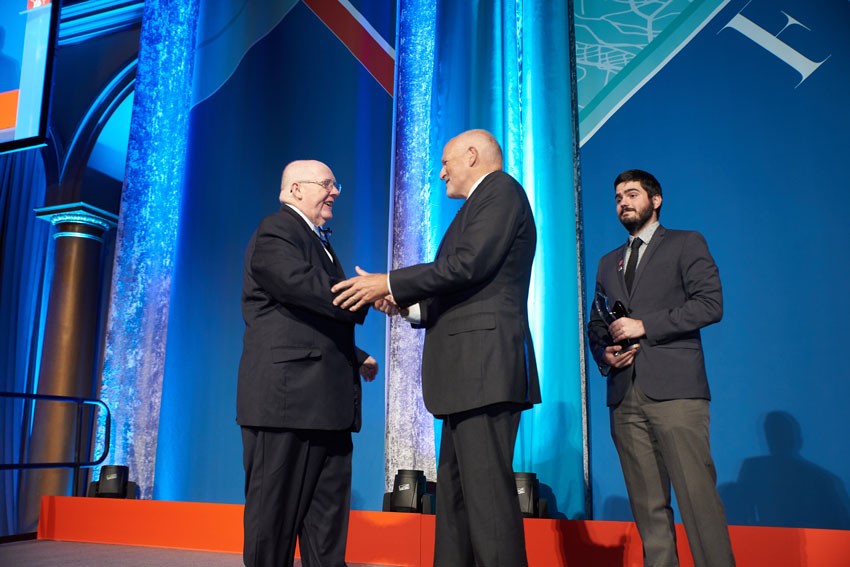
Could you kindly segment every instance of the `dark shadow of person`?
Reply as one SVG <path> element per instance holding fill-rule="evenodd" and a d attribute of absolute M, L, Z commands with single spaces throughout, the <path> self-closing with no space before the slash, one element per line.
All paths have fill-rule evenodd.
<path fill-rule="evenodd" d="M 735 485 L 724 485 L 722 494 L 730 523 L 752 525 L 850 530 L 850 501 L 841 478 L 820 466 L 807 460 L 800 455 L 803 443 L 800 425 L 792 415 L 782 411 L 772 411 L 765 417 L 764 428 L 769 455 L 748 458 L 743 461 Z"/>
<path fill-rule="evenodd" d="M 627 498 L 620 496 L 610 496 L 605 500 L 601 517 L 607 519 L 630 522 L 634 521 L 629 502 Z"/>
<path fill-rule="evenodd" d="M 565 514 L 557 509 L 557 497 L 549 485 L 541 483 L 539 493 L 541 499 L 546 499 L 549 518 L 562 520 L 557 523 L 558 550 L 557 557 L 564 565 L 583 565 L 608 566 L 623 565 L 627 540 L 623 538 L 613 545 L 608 541 L 595 541 L 585 522 L 578 519 L 574 521 L 563 521 Z"/>

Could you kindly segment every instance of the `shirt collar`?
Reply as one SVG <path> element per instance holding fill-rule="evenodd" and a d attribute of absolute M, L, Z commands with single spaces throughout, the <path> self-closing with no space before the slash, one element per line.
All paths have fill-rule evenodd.
<path fill-rule="evenodd" d="M 488 172 L 480 177 L 472 186 L 470 189 L 468 194 L 466 198 L 468 200 L 472 195 L 472 194 L 477 188 L 485 178 L 493 172 Z"/>
<path fill-rule="evenodd" d="M 297 213 L 308 225 L 312 230 L 318 234 L 318 227 L 311 221 L 308 218 L 302 211 L 293 205 L 289 203 L 283 203 Z"/>
<path fill-rule="evenodd" d="M 644 244 L 648 244 L 650 240 L 656 231 L 660 224 L 660 221 L 656 221 L 643 228 L 638 234 L 633 236 L 629 235 L 629 244 L 631 244 L 635 237 L 639 237 Z"/>

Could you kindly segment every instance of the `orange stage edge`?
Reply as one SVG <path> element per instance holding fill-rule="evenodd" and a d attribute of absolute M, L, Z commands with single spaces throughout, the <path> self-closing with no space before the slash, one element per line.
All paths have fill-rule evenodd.
<path fill-rule="evenodd" d="M 241 554 L 242 534 L 242 505 L 224 504 L 47 496 L 42 499 L 38 539 L 188 549 Z M 609 567 L 636 567 L 643 564 L 640 541 L 634 523 L 626 522 L 525 519 L 527 549 L 530 567 Z M 730 530 L 738 567 L 781 567 L 850 565 L 850 531 L 789 528 L 733 526 Z M 352 511 L 346 559 L 350 562 L 405 567 L 425 567 L 433 564 L 434 517 L 425 515 L 360 511 Z M 682 526 L 677 524 L 681 565 L 685 567 L 693 565 Z"/>

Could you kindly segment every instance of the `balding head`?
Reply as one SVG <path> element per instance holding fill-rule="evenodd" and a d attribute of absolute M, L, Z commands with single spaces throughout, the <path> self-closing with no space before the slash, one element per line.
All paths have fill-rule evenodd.
<path fill-rule="evenodd" d="M 503 161 L 501 148 L 491 133 L 485 130 L 475 129 L 466 131 L 451 139 L 445 146 L 442 156 L 442 166 L 440 178 L 446 182 L 447 195 L 451 198 L 467 198 L 473 184 L 481 177 L 493 171 L 501 170 L 503 166 Z"/>
<path fill-rule="evenodd" d="M 283 169 L 279 198 L 280 203 L 294 206 L 307 216 L 316 226 L 321 226 L 332 217 L 332 208 L 335 200 L 339 193 L 334 175 L 330 168 L 324 163 L 314 160 L 298 160 L 290 163 Z"/>

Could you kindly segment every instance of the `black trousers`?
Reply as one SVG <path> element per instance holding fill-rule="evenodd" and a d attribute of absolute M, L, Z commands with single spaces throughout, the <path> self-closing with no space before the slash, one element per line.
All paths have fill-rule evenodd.
<path fill-rule="evenodd" d="M 248 567 L 292 567 L 297 537 L 300 543 L 301 562 L 304 567 L 344 567 L 350 503 L 352 444 L 350 431 L 285 430 L 242 427 L 245 496 L 243 562 Z"/>
<path fill-rule="evenodd" d="M 523 524 L 512 466 L 514 449 L 522 408 L 516 404 L 498 404 L 447 416 L 443 422 L 438 469 L 436 520 L 435 567 L 521 567 L 527 565 Z"/>

